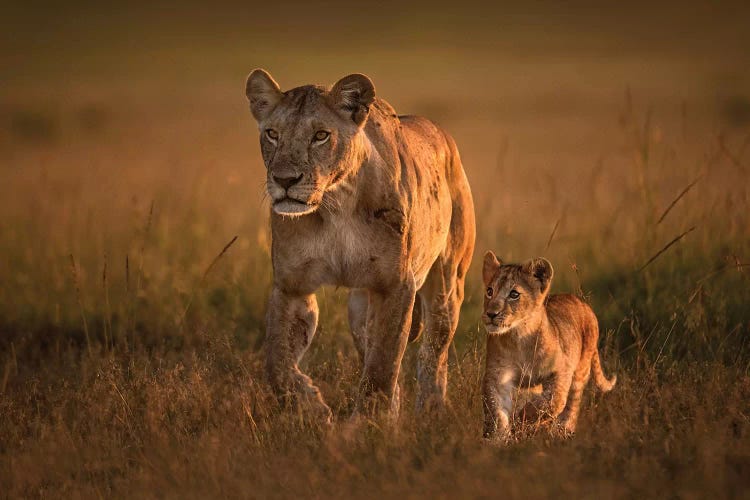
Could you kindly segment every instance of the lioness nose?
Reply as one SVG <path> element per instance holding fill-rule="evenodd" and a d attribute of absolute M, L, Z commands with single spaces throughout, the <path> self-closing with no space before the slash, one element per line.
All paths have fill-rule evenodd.
<path fill-rule="evenodd" d="M 302 179 L 303 175 L 301 174 L 297 176 L 279 177 L 281 176 L 273 176 L 274 181 L 280 186 L 285 189 L 288 189 L 299 182 Z"/>
<path fill-rule="evenodd" d="M 499 313 L 495 312 L 489 312 L 489 311 L 486 313 L 489 319 L 492 320 L 496 317 L 497 317 Z"/>

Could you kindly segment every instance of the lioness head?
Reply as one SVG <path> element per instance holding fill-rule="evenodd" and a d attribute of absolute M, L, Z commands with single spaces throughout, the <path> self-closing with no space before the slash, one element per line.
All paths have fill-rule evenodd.
<path fill-rule="evenodd" d="M 288 216 L 300 216 L 314 212 L 323 204 L 325 194 L 330 191 L 356 167 L 364 152 L 362 129 L 368 117 L 369 109 L 375 98 L 374 85 L 366 75 L 354 74 L 342 78 L 329 90 L 318 86 L 308 85 L 282 92 L 279 86 L 267 72 L 256 68 L 247 78 L 246 93 L 252 113 L 259 125 L 262 155 L 267 169 L 267 190 L 271 198 L 273 210 L 278 214 Z"/>
<path fill-rule="evenodd" d="M 482 319 L 489 335 L 503 334 L 517 327 L 533 317 L 535 313 L 544 305 L 544 301 L 548 293 L 553 275 L 553 269 L 551 263 L 543 258 L 532 259 L 523 264 L 502 264 L 497 258 L 493 252 L 489 251 L 484 255 L 483 270 L 483 281 L 486 286 Z"/>

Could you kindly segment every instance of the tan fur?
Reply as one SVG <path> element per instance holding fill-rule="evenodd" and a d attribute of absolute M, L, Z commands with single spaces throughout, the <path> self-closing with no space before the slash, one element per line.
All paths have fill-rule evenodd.
<path fill-rule="evenodd" d="M 330 411 L 312 381 L 297 366 L 315 334 L 318 312 L 314 293 L 322 284 L 350 287 L 349 321 L 356 346 L 364 363 L 358 398 L 358 410 L 372 410 L 381 399 L 393 410 L 398 410 L 398 375 L 407 340 L 418 336 L 423 324 L 425 331 L 418 354 L 418 408 L 443 404 L 446 395 L 448 346 L 452 340 L 464 294 L 464 279 L 474 250 L 475 226 L 472 198 L 455 143 L 449 135 L 427 119 L 413 116 L 398 116 L 388 103 L 375 97 L 375 88 L 367 76 L 357 74 L 344 77 L 330 89 L 309 85 L 283 92 L 264 70 L 254 70 L 248 78 L 246 90 L 251 110 L 259 124 L 262 154 L 267 168 L 267 189 L 272 201 L 272 254 L 274 277 L 268 312 L 267 341 L 267 371 L 272 386 L 282 398 L 305 402 L 330 420 Z"/>
<path fill-rule="evenodd" d="M 575 431 L 582 393 L 593 369 L 595 385 L 603 392 L 611 390 L 616 381 L 616 376 L 608 381 L 602 372 L 597 346 L 599 332 L 597 319 L 591 308 L 577 297 L 566 294 L 548 296 L 553 273 L 552 265 L 544 258 L 533 259 L 521 265 L 503 265 L 491 251 L 486 253 L 483 265 L 483 277 L 486 289 L 482 319 L 488 332 L 486 365 L 483 389 L 485 419 L 484 426 L 485 438 L 509 433 L 512 410 L 512 395 L 515 389 L 542 385 L 542 397 L 528 407 L 536 413 L 541 411 L 559 422 L 568 433 Z"/>

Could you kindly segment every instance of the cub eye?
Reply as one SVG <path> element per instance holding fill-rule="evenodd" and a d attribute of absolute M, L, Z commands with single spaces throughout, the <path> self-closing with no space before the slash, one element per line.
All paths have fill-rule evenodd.
<path fill-rule="evenodd" d="M 515 290 L 511 290 L 508 296 L 509 298 L 513 300 L 517 300 L 520 296 L 520 293 Z"/>
<path fill-rule="evenodd" d="M 314 136 L 314 140 L 317 142 L 321 142 L 326 140 L 330 135 L 330 132 L 321 130 L 322 131 L 317 131 Z"/>
<path fill-rule="evenodd" d="M 491 298 L 493 295 L 493 289 L 490 287 L 489 286 L 486 290 L 486 294 L 488 298 Z"/>
<path fill-rule="evenodd" d="M 270 140 L 275 141 L 277 140 L 279 136 L 278 132 L 272 129 L 267 129 L 265 132 L 266 135 Z"/>

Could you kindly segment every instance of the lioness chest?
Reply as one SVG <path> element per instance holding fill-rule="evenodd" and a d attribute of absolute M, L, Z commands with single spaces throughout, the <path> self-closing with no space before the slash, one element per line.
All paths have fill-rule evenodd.
<path fill-rule="evenodd" d="M 357 214 L 324 218 L 317 215 L 306 220 L 283 221 L 283 227 L 276 227 L 274 233 L 274 262 L 275 280 L 283 287 L 311 292 L 323 285 L 376 289 L 387 287 L 391 283 L 400 279 L 405 263 L 403 257 L 403 231 L 400 227 L 399 214 L 391 214 L 387 221 L 382 214 L 374 211 L 370 214 Z"/>

